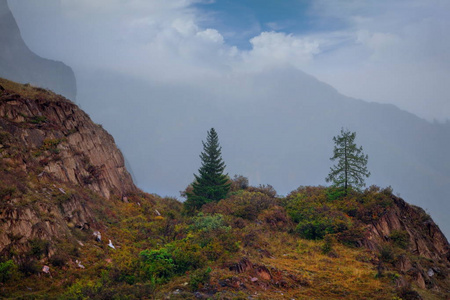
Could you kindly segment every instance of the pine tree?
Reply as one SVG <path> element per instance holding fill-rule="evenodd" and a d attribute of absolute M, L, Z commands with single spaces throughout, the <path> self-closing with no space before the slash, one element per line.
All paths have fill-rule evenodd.
<path fill-rule="evenodd" d="M 186 193 L 187 199 L 185 203 L 185 207 L 187 211 L 192 211 L 199 208 L 203 205 L 210 202 L 217 201 L 225 198 L 230 188 L 230 183 L 228 183 L 228 176 L 223 174 L 223 172 L 226 166 L 221 157 L 221 148 L 219 144 L 218 135 L 213 127 L 207 134 L 206 143 L 202 141 L 203 147 L 203 151 L 200 156 L 202 163 L 200 168 L 198 171 L 198 175 L 194 174 L 195 180 L 192 185 L 192 192 Z"/>
<path fill-rule="evenodd" d="M 330 168 L 330 172 L 326 180 L 328 182 L 332 181 L 334 186 L 340 187 L 344 188 L 344 192 L 346 195 L 349 187 L 360 188 L 366 185 L 365 184 L 364 177 L 369 177 L 370 173 L 367 169 L 368 155 L 364 155 L 362 147 L 358 148 L 354 142 L 356 136 L 356 132 L 345 131 L 342 127 L 341 131 L 341 135 L 335 136 L 333 140 L 335 144 L 333 157 L 329 159 L 333 161 L 338 159 L 338 164 Z"/>

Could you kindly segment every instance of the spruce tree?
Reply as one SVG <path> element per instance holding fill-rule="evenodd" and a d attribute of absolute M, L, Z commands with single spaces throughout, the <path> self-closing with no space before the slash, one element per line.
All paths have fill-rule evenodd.
<path fill-rule="evenodd" d="M 219 142 L 217 133 L 213 127 L 207 134 L 206 143 L 202 141 L 203 147 L 203 151 L 200 156 L 201 160 L 201 166 L 198 171 L 198 175 L 194 174 L 195 180 L 192 184 L 192 192 L 187 192 L 187 199 L 185 202 L 185 207 L 187 211 L 192 211 L 199 208 L 203 205 L 210 202 L 217 201 L 225 198 L 230 188 L 230 183 L 228 183 L 228 176 L 223 174 L 224 170 L 226 166 L 221 156 L 221 148 Z"/>
<path fill-rule="evenodd" d="M 337 159 L 338 163 L 330 169 L 330 172 L 326 180 L 328 182 L 332 181 L 334 186 L 341 187 L 346 195 L 349 187 L 360 188 L 366 185 L 365 184 L 364 177 L 369 177 L 370 173 L 367 169 L 368 155 L 364 155 L 362 147 L 358 148 L 354 142 L 356 136 L 356 132 L 345 131 L 342 127 L 341 131 L 341 135 L 335 136 L 333 140 L 335 144 L 333 157 L 329 159 L 333 161 Z"/>

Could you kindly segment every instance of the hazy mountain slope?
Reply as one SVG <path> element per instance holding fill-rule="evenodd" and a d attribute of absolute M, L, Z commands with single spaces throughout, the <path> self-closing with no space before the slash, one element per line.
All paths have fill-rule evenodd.
<path fill-rule="evenodd" d="M 23 83 L 28 83 L 45 88 L 48 88 L 72 100 L 75 100 L 76 94 L 76 82 L 74 74 L 71 68 L 61 62 L 45 59 L 37 55 L 30 50 L 22 39 L 19 28 L 9 8 L 6 0 L 0 0 L 0 77 Z"/>
<path fill-rule="evenodd" d="M 130 162 L 139 185 L 146 190 L 164 195 L 175 195 L 194 179 L 192 174 L 200 167 L 201 142 L 209 128 L 215 127 L 218 132 L 229 174 L 242 174 L 249 177 L 251 184 L 271 183 L 280 194 L 284 194 L 300 185 L 325 184 L 324 178 L 328 175 L 333 146 L 332 139 L 344 127 L 357 132 L 357 144 L 362 145 L 369 158 L 369 169 L 372 175 L 367 184 L 391 185 L 397 193 L 428 210 L 446 234 L 450 234 L 450 221 L 447 216 L 450 206 L 450 160 L 446 157 L 450 151 L 450 129 L 448 125 L 433 124 L 391 105 L 364 102 L 341 95 L 333 88 L 298 70 L 285 68 L 268 70 L 259 73 L 243 72 L 224 77 L 207 79 L 203 89 L 194 88 L 187 82 L 175 86 L 157 82 L 151 83 L 128 76 L 123 76 L 109 72 L 98 72 L 80 76 L 80 104 L 107 128 L 111 131 Z"/>

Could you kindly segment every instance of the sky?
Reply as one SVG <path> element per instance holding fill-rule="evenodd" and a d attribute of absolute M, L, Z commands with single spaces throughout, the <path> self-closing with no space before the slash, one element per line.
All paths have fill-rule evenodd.
<path fill-rule="evenodd" d="M 282 0 L 152 0 L 46 0 L 42 1 L 16 0 L 8 2 L 19 24 L 25 41 L 33 51 L 44 57 L 63 61 L 79 73 L 95 69 L 119 72 L 154 82 L 191 82 L 201 87 L 209 77 L 229 77 L 238 72 L 256 72 L 275 66 L 291 66 L 306 72 L 329 84 L 345 95 L 369 101 L 392 104 L 428 120 L 446 121 L 450 115 L 450 39 L 446 31 L 450 26 L 450 2 L 446 0 L 391 0 L 369 1 L 347 0 Z"/>

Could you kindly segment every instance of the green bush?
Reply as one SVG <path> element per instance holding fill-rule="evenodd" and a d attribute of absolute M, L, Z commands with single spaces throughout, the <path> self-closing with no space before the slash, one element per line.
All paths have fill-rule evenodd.
<path fill-rule="evenodd" d="M 369 223 L 382 217 L 390 206 L 394 204 L 391 188 L 381 189 L 375 186 L 372 186 L 363 192 L 359 192 L 355 190 L 351 190 L 344 196 L 341 189 L 334 187 L 327 188 L 321 187 L 300 187 L 285 198 L 282 203 L 291 219 L 297 224 L 295 231 L 302 237 L 308 239 L 321 239 L 327 234 L 333 234 L 338 241 L 351 245 L 358 245 L 363 237 L 364 233 L 364 223 Z"/>
<path fill-rule="evenodd" d="M 183 274 L 187 271 L 194 269 L 200 268 L 204 266 L 206 262 L 206 257 L 204 253 L 202 248 L 197 244 L 187 239 L 183 239 L 175 242 L 168 245 L 172 252 L 172 256 L 174 260 L 176 273 L 179 274 Z"/>
<path fill-rule="evenodd" d="M 176 266 L 172 257 L 167 248 L 163 248 L 158 250 L 145 250 L 139 253 L 143 263 L 142 268 L 148 279 L 154 279 L 158 283 L 162 283 L 167 281 L 175 274 L 176 270 Z"/>
<path fill-rule="evenodd" d="M 17 271 L 17 266 L 12 260 L 8 260 L 4 262 L 1 262 L 0 265 L 0 283 L 5 283 L 11 279 Z"/>
<path fill-rule="evenodd" d="M 227 231 L 231 229 L 232 228 L 228 226 L 227 227 L 222 214 L 208 215 L 206 215 L 201 212 L 197 215 L 198 216 L 193 218 L 193 225 L 191 226 L 191 230 L 197 231 L 208 232 L 215 230 L 222 230 L 220 229 Z"/>

